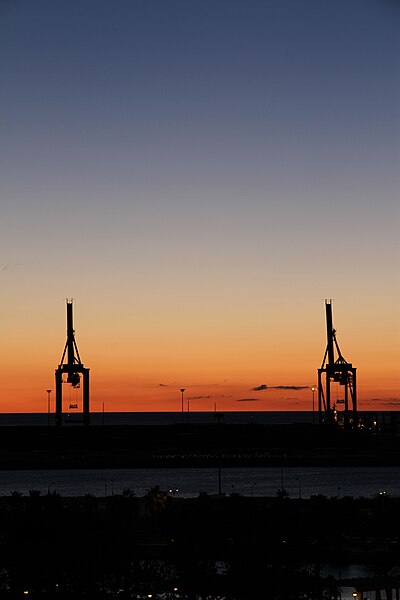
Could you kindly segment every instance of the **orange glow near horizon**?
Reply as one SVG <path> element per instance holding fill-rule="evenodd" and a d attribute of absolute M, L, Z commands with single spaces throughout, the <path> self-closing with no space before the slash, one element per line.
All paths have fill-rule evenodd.
<path fill-rule="evenodd" d="M 165 411 L 181 411 L 180 387 L 186 388 L 185 403 L 189 402 L 190 411 L 213 411 L 216 405 L 218 411 L 299 411 L 312 410 L 312 387 L 317 384 L 317 370 L 321 365 L 326 343 L 323 310 L 313 312 L 301 305 L 295 309 L 289 304 L 277 307 L 266 315 L 264 310 L 244 312 L 246 319 L 220 313 L 207 324 L 205 317 L 180 320 L 178 314 L 141 321 L 122 311 L 114 317 L 102 314 L 103 306 L 93 314 L 89 305 L 78 306 L 74 316 L 75 336 L 82 361 L 90 371 L 90 406 L 92 412 L 106 412 Z M 56 309 L 51 304 L 49 314 L 45 314 L 46 306 L 38 320 L 10 318 L 2 332 L 8 349 L 0 362 L 0 412 L 47 412 L 47 389 L 52 389 L 51 399 L 53 408 L 55 399 L 54 370 L 60 361 L 66 338 L 64 308 L 60 302 Z M 383 315 L 379 323 L 366 327 L 367 317 L 358 311 L 355 321 L 344 320 L 343 312 L 337 311 L 340 347 L 346 359 L 357 368 L 359 410 L 396 410 L 400 408 L 399 379 L 391 365 L 399 363 L 397 343 L 394 335 L 382 334 L 383 324 L 389 325 L 390 318 Z M 66 385 L 63 393 L 64 405 L 68 404 L 71 393 Z M 371 355 L 369 337 L 374 336 L 377 353 Z M 333 390 L 333 402 L 341 397 L 342 389 Z M 262 385 L 268 388 L 261 390 L 253 389 Z"/>
<path fill-rule="evenodd" d="M 117 384 L 114 379 L 96 375 L 91 370 L 91 394 L 90 403 L 92 412 L 101 412 L 103 408 L 107 412 L 181 412 L 181 387 L 185 387 L 184 400 L 184 409 L 193 412 L 213 412 L 216 408 L 219 412 L 238 411 L 312 411 L 312 377 L 309 382 L 285 378 L 272 382 L 259 378 L 251 383 L 238 381 L 220 380 L 197 382 L 186 377 L 172 381 L 161 377 L 158 383 L 133 377 L 119 377 Z M 51 389 L 51 410 L 54 411 L 55 398 L 54 383 L 48 381 L 40 387 L 39 378 L 27 380 L 20 380 L 18 386 L 3 388 L 1 408 L 2 413 L 33 412 L 47 412 L 47 396 L 46 389 Z M 359 410 L 398 410 L 400 405 L 395 386 L 391 387 L 388 381 L 383 381 L 378 387 L 375 382 L 368 383 L 361 381 L 358 388 L 358 396 Z M 69 404 L 77 404 L 82 411 L 82 389 L 74 390 L 67 383 L 63 389 L 63 410 L 67 413 Z M 332 388 L 333 403 L 342 397 L 343 388 L 337 386 Z M 268 389 L 259 390 L 253 389 L 266 384 Z M 317 392 L 314 399 L 317 408 Z"/>

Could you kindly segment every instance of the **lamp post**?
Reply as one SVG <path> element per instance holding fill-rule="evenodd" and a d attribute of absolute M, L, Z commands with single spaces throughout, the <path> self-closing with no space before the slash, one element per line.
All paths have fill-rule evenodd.
<path fill-rule="evenodd" d="M 46 391 L 47 395 L 47 404 L 48 422 L 48 426 L 50 426 L 50 396 L 52 391 L 51 389 L 47 389 Z"/>
<path fill-rule="evenodd" d="M 381 509 L 382 515 L 383 529 L 384 529 L 385 511 L 385 500 L 386 492 L 384 491 L 380 491 L 379 494 L 379 496 L 381 500 Z"/>
<path fill-rule="evenodd" d="M 182 425 L 184 422 L 184 396 L 185 388 L 180 388 L 181 396 L 181 415 Z"/>
<path fill-rule="evenodd" d="M 312 419 L 313 425 L 315 422 L 315 401 L 314 403 L 315 397 L 315 392 L 316 392 L 318 388 L 315 386 L 314 386 L 311 388 L 312 392 Z"/>
<path fill-rule="evenodd" d="M 296 480 L 298 483 L 298 496 L 300 500 L 302 497 L 301 486 L 301 482 L 299 478 L 296 478 Z"/>

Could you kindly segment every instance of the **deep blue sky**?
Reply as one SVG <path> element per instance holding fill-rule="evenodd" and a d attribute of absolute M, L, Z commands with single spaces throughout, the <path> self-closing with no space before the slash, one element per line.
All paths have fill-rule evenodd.
<path fill-rule="evenodd" d="M 281 335 L 284 349 L 294 326 L 302 335 L 321 326 L 321 337 L 313 338 L 319 351 L 323 334 L 322 298 L 333 297 L 352 341 L 361 338 L 360 349 L 365 348 L 366 323 L 386 362 L 398 349 L 391 335 L 399 320 L 389 309 L 399 296 L 399 106 L 400 14 L 398 2 L 386 0 L 265 0 L 261 1 L 119 0 L 0 0 L 0 191 L 2 208 L 0 250 L 6 337 L 22 352 L 12 332 L 30 308 L 57 321 L 62 297 L 75 296 L 94 332 L 102 313 L 118 316 L 117 332 L 109 331 L 110 340 L 118 339 L 119 331 L 136 331 L 135 318 L 145 315 L 142 336 L 155 340 L 165 322 L 171 322 L 183 340 L 209 327 L 220 340 L 237 330 L 241 341 L 268 355 Z M 260 330 L 272 345 L 260 347 Z"/>

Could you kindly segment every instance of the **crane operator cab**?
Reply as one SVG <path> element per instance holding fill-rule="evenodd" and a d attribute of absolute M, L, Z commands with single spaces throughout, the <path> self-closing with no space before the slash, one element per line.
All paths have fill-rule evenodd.
<path fill-rule="evenodd" d="M 67 379 L 67 383 L 69 383 L 71 384 L 73 388 L 79 388 L 80 386 L 80 377 L 79 373 L 69 373 Z"/>

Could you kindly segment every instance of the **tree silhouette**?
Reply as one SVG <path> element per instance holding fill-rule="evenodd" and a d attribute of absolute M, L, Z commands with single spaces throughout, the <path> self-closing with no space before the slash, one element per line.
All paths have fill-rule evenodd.
<path fill-rule="evenodd" d="M 159 486 L 155 486 L 147 490 L 145 497 L 145 506 L 149 511 L 151 515 L 159 514 L 165 510 L 167 501 L 167 493 L 161 490 Z"/>

